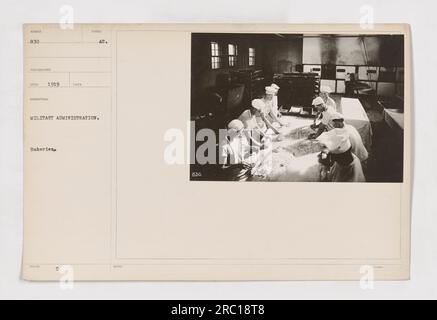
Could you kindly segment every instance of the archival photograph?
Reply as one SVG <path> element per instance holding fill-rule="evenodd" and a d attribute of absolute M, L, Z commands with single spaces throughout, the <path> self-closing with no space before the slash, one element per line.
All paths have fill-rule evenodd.
<path fill-rule="evenodd" d="M 191 86 L 191 154 L 190 177 L 192 181 L 286 182 L 388 183 L 403 183 L 404 143 L 404 35 L 347 34 L 279 34 L 193 33 L 192 37 Z"/>

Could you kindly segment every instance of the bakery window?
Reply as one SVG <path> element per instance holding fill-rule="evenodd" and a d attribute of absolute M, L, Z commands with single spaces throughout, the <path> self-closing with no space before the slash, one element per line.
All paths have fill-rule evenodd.
<path fill-rule="evenodd" d="M 228 47 L 229 65 L 229 67 L 233 67 L 237 66 L 238 62 L 238 49 L 237 45 L 233 44 L 229 44 Z"/>
<path fill-rule="evenodd" d="M 212 69 L 220 69 L 221 67 L 221 62 L 220 47 L 219 43 L 215 42 L 211 42 L 211 65 Z"/>
<path fill-rule="evenodd" d="M 256 62 L 255 57 L 256 53 L 255 48 L 249 48 L 249 66 L 255 66 L 255 60 Z"/>

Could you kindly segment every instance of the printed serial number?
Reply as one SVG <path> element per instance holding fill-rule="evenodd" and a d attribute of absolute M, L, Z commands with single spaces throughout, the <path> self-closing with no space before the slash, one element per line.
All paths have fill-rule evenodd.
<path fill-rule="evenodd" d="M 265 313 L 265 309 L 264 305 L 217 305 L 215 314 L 218 315 L 262 315 Z"/>

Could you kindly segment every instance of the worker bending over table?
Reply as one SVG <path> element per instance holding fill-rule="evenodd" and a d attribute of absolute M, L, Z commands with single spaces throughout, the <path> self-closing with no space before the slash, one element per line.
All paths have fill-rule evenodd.
<path fill-rule="evenodd" d="M 255 146 L 262 147 L 262 141 L 265 136 L 265 132 L 267 131 L 267 126 L 264 120 L 263 120 L 261 111 L 266 107 L 263 101 L 259 99 L 252 100 L 252 106 L 248 109 L 243 112 L 238 119 L 243 123 L 247 137 L 252 143 Z"/>
<path fill-rule="evenodd" d="M 279 135 L 281 133 L 273 125 L 266 116 L 265 112 L 268 108 L 265 103 L 263 99 L 256 99 L 252 101 L 252 107 L 242 113 L 238 119 L 243 122 L 249 139 L 251 140 L 254 145 L 261 147 L 263 139 L 268 135 L 273 134 Z"/>
<path fill-rule="evenodd" d="M 350 143 L 351 141 L 352 153 L 359 158 L 361 162 L 365 162 L 369 156 L 368 152 L 364 145 L 362 138 L 356 128 L 351 125 L 345 123 L 343 116 L 339 114 L 334 115 L 332 120 L 336 129 L 341 130 L 347 133 L 349 137 Z"/>
<path fill-rule="evenodd" d="M 330 182 L 365 182 L 366 180 L 362 168 L 361 159 L 367 159 L 367 153 L 360 136 L 358 140 L 354 132 L 352 135 L 344 123 L 343 117 L 338 113 L 332 116 L 331 122 L 334 128 L 328 132 L 323 133 L 318 139 L 325 148 L 320 155 L 321 162 L 327 169 L 327 174 L 324 178 Z M 360 157 L 356 155 L 358 153 Z"/>
<path fill-rule="evenodd" d="M 282 115 L 279 111 L 278 95 L 280 88 L 278 85 L 273 83 L 270 87 L 274 89 L 275 91 L 275 93 L 273 99 L 273 106 L 272 111 L 276 114 L 277 118 L 281 118 L 282 116 Z"/>
<path fill-rule="evenodd" d="M 250 163 L 251 149 L 250 144 L 244 134 L 244 124 L 239 120 L 232 120 L 228 126 L 228 134 L 220 145 L 220 163 L 225 174 L 226 180 L 231 180 L 244 181 L 248 179 L 253 165 Z"/>
<path fill-rule="evenodd" d="M 267 162 L 266 161 L 268 154 L 272 152 L 269 147 L 264 147 L 263 149 L 251 146 L 249 141 L 244 133 L 245 129 L 242 121 L 235 119 L 228 124 L 228 128 L 227 135 L 220 145 L 220 162 L 226 180 L 237 181 L 245 181 L 256 174 L 261 175 L 266 173 L 263 172 L 264 168 L 260 166 Z"/>
<path fill-rule="evenodd" d="M 273 87 L 271 86 L 267 86 L 269 87 L 265 87 L 265 94 L 263 99 L 262 99 L 265 105 L 263 112 L 267 121 L 274 127 L 274 131 L 276 134 L 280 134 L 279 133 L 276 129 L 276 128 L 280 128 L 284 126 L 284 125 L 278 117 L 278 112 L 277 99 L 274 99 L 278 92 L 278 86 Z"/>
<path fill-rule="evenodd" d="M 321 97 L 318 97 L 313 100 L 312 106 L 313 105 L 317 113 L 314 123 L 310 128 L 318 130 L 314 133 L 310 134 L 308 138 L 311 139 L 315 139 L 319 137 L 323 133 L 330 130 L 334 129 L 331 122 L 332 115 L 336 113 L 336 110 L 332 106 L 328 106 L 325 102 Z"/>
<path fill-rule="evenodd" d="M 320 92 L 320 96 L 323 100 L 327 106 L 329 109 L 329 107 L 337 111 L 337 107 L 336 103 L 330 96 L 331 92 L 332 94 L 332 89 L 328 86 L 321 86 Z"/>

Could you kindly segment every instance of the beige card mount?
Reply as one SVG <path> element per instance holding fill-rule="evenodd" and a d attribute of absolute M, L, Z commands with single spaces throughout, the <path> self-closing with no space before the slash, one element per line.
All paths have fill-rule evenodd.
<path fill-rule="evenodd" d="M 355 25 L 134 24 L 77 24 L 73 25 L 29 24 L 24 26 L 24 239 L 23 279 L 37 281 L 58 281 L 66 278 L 77 281 L 171 280 L 220 281 L 272 280 L 359 280 L 369 276 L 379 280 L 408 280 L 410 273 L 411 126 L 411 39 L 408 25 L 376 25 L 367 30 Z M 346 161 L 356 180 L 350 181 L 341 174 L 335 177 L 321 176 L 320 151 L 305 135 L 314 118 L 291 113 L 311 108 L 306 101 L 315 96 L 300 93 L 291 84 L 312 73 L 318 88 L 330 86 L 337 108 L 346 123 L 357 129 L 369 153 L 369 159 L 362 162 L 352 152 Z M 243 163 L 221 163 L 220 156 L 228 158 L 235 137 L 218 136 L 207 156 L 208 164 L 198 157 L 199 149 L 211 131 L 217 133 L 242 111 L 249 110 L 253 99 L 270 99 L 259 95 L 259 77 L 262 88 L 274 82 L 281 86 L 278 96 L 283 124 L 280 138 L 273 132 L 262 141 L 261 152 L 273 148 L 273 162 L 270 172 L 258 158 L 244 174 L 227 170 Z M 386 139 L 395 139 L 392 148 L 400 148 L 400 154 L 385 152 L 385 157 L 375 158 Z M 378 105 L 379 118 L 371 119 L 365 88 Z M 344 158 L 334 157 L 331 165 L 339 167 Z M 391 106 L 397 98 L 403 101 L 402 109 Z M 192 143 L 202 129 L 204 138 Z M 365 181 L 357 177 L 360 167 Z M 356 72 L 357 79 L 345 79 Z M 384 165 L 391 156 L 393 165 Z"/>

